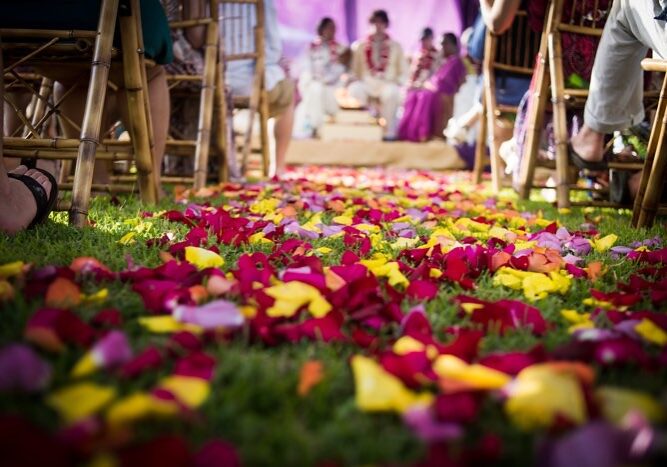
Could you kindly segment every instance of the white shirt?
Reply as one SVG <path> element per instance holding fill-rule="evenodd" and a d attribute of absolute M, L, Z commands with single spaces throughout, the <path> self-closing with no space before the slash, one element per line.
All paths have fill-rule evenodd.
<path fill-rule="evenodd" d="M 254 5 L 234 4 L 226 4 L 221 6 L 221 32 L 225 53 L 240 53 L 254 51 L 254 37 L 250 37 L 247 44 L 237 44 L 238 40 L 235 36 L 240 29 L 246 30 L 250 27 L 251 32 L 256 24 L 255 11 Z M 273 0 L 264 0 L 265 10 L 265 24 L 264 28 L 265 38 L 265 77 L 266 89 L 270 91 L 281 81 L 286 78 L 285 72 L 279 64 L 282 54 L 282 44 L 279 34 L 276 8 Z M 255 67 L 254 60 L 239 60 L 228 62 L 225 77 L 226 84 L 230 87 L 234 95 L 247 96 L 251 94 L 252 84 Z"/>

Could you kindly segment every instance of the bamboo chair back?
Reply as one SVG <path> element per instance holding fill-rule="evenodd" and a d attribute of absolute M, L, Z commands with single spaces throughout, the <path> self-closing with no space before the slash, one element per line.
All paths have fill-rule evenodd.
<path fill-rule="evenodd" d="M 25 136 L 4 137 L 4 154 L 8 157 L 76 161 L 73 183 L 59 184 L 60 189 L 72 189 L 72 203 L 60 202 L 58 208 L 69 211 L 70 223 L 80 227 L 86 223 L 91 190 L 121 190 L 123 187 L 97 186 L 92 183 L 95 160 L 134 160 L 137 166 L 140 193 L 144 202 L 156 202 L 157 188 L 153 168 L 152 130 L 146 92 L 147 88 L 138 0 L 102 0 L 97 30 L 89 31 L 22 29 L 1 29 L 3 54 L 8 58 L 3 71 L 8 89 L 17 83 L 34 93 L 42 108 L 40 112 L 36 105 L 31 120 L 25 114 L 24 109 L 13 108 L 26 127 Z M 68 121 L 81 132 L 79 138 L 44 138 L 46 121 L 58 111 L 59 105 L 75 88 L 70 88 L 57 103 L 49 99 L 51 80 L 45 78 L 38 87 L 31 86 L 19 72 L 20 67 L 38 66 L 46 69 L 55 64 L 59 67 L 89 67 L 91 71 L 82 125 Z M 130 120 L 131 146 L 115 141 L 105 141 L 100 144 L 101 123 L 107 88 L 115 86 L 109 80 L 109 64 L 121 53 Z M 112 45 L 117 18 L 120 24 L 122 51 L 115 50 Z M 11 106 L 11 99 L 5 99 Z M 134 187 L 124 187 L 130 191 Z"/>
<path fill-rule="evenodd" d="M 189 99 L 197 100 L 199 104 L 196 135 L 194 139 L 188 135 L 178 135 L 172 130 L 167 144 L 167 150 L 170 155 L 192 157 L 194 158 L 193 176 L 162 177 L 165 182 L 192 183 L 195 190 L 201 189 L 207 181 L 214 113 L 216 109 L 218 124 L 216 146 L 219 153 L 225 153 L 225 144 L 222 138 L 225 119 L 219 115 L 223 105 L 221 98 L 224 92 L 222 69 L 218 51 L 219 41 L 218 12 L 218 0 L 208 0 L 208 13 L 200 18 L 170 18 L 170 26 L 174 31 L 192 27 L 204 27 L 203 66 L 201 73 L 186 74 L 174 72 L 167 75 L 172 102 L 176 95 Z M 184 11 L 183 2 L 179 0 L 180 12 Z"/>
<path fill-rule="evenodd" d="M 651 227 L 657 214 L 667 214 L 667 205 L 664 201 L 665 197 L 667 170 L 667 60 L 645 59 L 642 63 L 642 68 L 646 71 L 664 73 L 663 82 L 659 97 L 648 146 L 647 157 L 645 162 L 640 184 L 633 208 L 632 226 L 637 227 Z"/>
<path fill-rule="evenodd" d="M 493 188 L 496 192 L 500 190 L 502 183 L 501 165 L 498 145 L 494 136 L 494 129 L 497 117 L 506 112 L 516 113 L 517 108 L 513 106 L 500 105 L 497 101 L 496 94 L 496 77 L 502 73 L 527 76 L 531 76 L 533 72 L 535 59 L 539 51 L 540 42 L 540 33 L 532 30 L 529 24 L 527 11 L 519 9 L 509 30 L 499 35 L 493 33 L 487 29 L 485 43 L 485 50 L 483 66 L 484 86 L 483 109 L 483 115 L 480 134 L 478 140 L 473 174 L 475 183 L 479 183 L 485 162 L 485 154 L 488 141 L 491 164 Z"/>
<path fill-rule="evenodd" d="M 605 191 L 580 186 L 571 182 L 571 170 L 568 154 L 569 135 L 567 123 L 567 108 L 582 108 L 589 94 L 588 89 L 575 89 L 567 87 L 563 61 L 563 34 L 575 34 L 579 36 L 601 37 L 608 14 L 613 4 L 612 0 L 604 2 L 597 0 L 593 2 L 592 9 L 589 4 L 586 11 L 586 1 L 572 1 L 569 5 L 563 0 L 553 0 L 549 12 L 550 31 L 548 37 L 548 48 L 553 110 L 553 121 L 556 153 L 557 199 L 559 208 L 567 208 L 574 205 L 609 207 L 621 207 L 620 205 L 606 201 L 592 200 L 588 201 L 572 202 L 570 198 L 571 191 L 582 191 L 599 192 L 604 195 Z M 609 163 L 609 169 L 636 170 L 643 168 L 641 163 L 617 163 Z"/>
<path fill-rule="evenodd" d="M 255 115 L 259 117 L 259 134 L 262 171 L 264 176 L 268 176 L 269 162 L 268 120 L 269 116 L 268 97 L 265 82 L 265 37 L 264 4 L 263 0 L 229 0 L 221 2 L 221 51 L 224 70 L 230 62 L 242 60 L 250 60 L 254 62 L 254 74 L 252 82 L 251 92 L 249 96 L 232 96 L 233 109 L 248 109 L 249 116 L 246 128 L 242 136 L 241 157 L 241 173 L 246 174 L 249 156 L 252 150 L 252 134 Z"/>

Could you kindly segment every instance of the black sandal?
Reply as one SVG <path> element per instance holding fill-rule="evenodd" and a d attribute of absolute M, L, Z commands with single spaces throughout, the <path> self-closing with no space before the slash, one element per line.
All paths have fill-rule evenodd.
<path fill-rule="evenodd" d="M 37 180 L 27 175 L 23 174 L 7 173 L 8 177 L 21 181 L 31 192 L 35 200 L 37 206 L 37 210 L 36 214 L 28 228 L 32 228 L 45 220 L 53 210 L 57 201 L 58 195 L 58 187 L 55 178 L 48 172 L 42 169 L 34 169 L 40 172 L 48 178 L 51 185 L 51 189 L 48 196 L 43 186 Z"/>
<path fill-rule="evenodd" d="M 606 159 L 599 161 L 589 161 L 584 159 L 572 148 L 571 144 L 568 144 L 568 153 L 569 159 L 573 165 L 582 170 L 597 171 L 605 171 L 608 167 L 608 163 Z"/>

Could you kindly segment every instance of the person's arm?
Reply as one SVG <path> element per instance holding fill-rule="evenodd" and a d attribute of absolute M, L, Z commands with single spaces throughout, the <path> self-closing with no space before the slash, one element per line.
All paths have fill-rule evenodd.
<path fill-rule="evenodd" d="M 183 6 L 183 16 L 185 20 L 192 19 L 200 19 L 206 16 L 206 6 L 204 0 L 185 0 Z M 204 46 L 205 38 L 205 26 L 188 27 L 184 29 L 184 34 L 191 46 L 195 49 L 199 49 Z"/>
<path fill-rule="evenodd" d="M 480 8 L 483 20 L 488 29 L 495 34 L 501 34 L 510 28 L 518 10 L 520 5 L 520 0 L 480 0 Z"/>

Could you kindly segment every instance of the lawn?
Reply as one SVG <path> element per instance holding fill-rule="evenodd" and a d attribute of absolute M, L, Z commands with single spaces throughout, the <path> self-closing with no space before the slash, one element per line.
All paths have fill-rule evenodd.
<path fill-rule="evenodd" d="M 465 175 L 401 171 L 302 168 L 290 173 L 288 181 L 213 187 L 198 193 L 181 193 L 148 210 L 134 196 L 94 198 L 89 217 L 93 225 L 78 231 L 66 225 L 65 214 L 54 214 L 48 223 L 12 238 L 0 236 L 0 456 L 13 465 L 131 465 L 545 465 L 566 465 L 557 456 L 615 452 L 618 462 L 627 462 L 631 451 L 613 448 L 620 439 L 637 441 L 641 429 L 660 432 L 663 426 L 667 355 L 667 231 L 660 221 L 652 230 L 632 230 L 627 211 L 580 209 L 560 212 L 545 202 L 519 202 L 510 192 L 492 198 L 486 186 L 472 186 Z"/>

